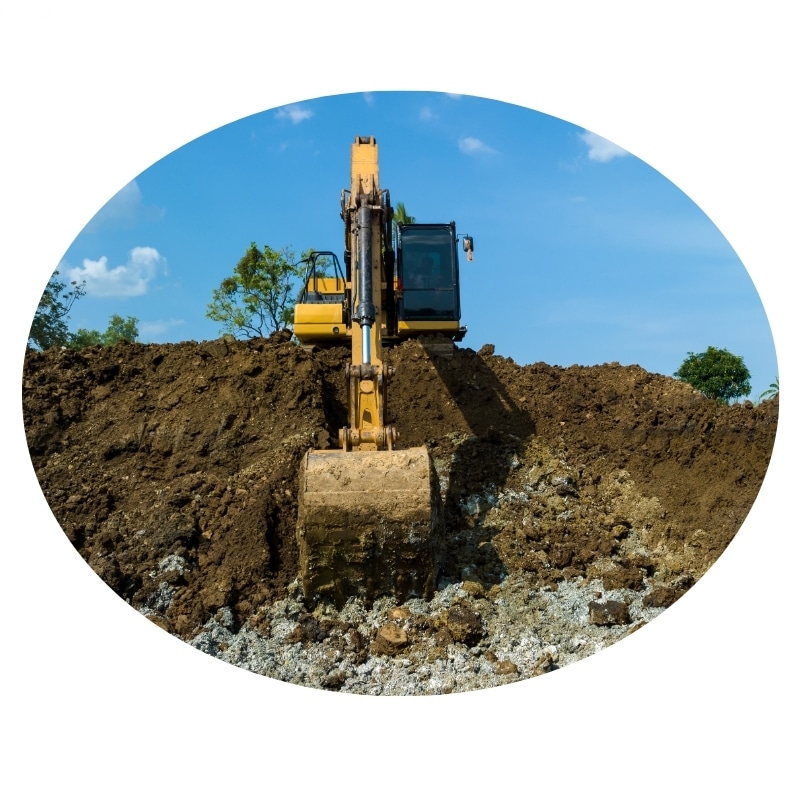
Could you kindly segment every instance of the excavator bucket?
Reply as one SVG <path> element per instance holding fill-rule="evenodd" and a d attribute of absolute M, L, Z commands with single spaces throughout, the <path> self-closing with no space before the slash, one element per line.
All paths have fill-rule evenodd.
<path fill-rule="evenodd" d="M 429 598 L 435 590 L 443 538 L 443 516 L 437 476 L 426 447 L 417 447 L 399 451 L 376 451 L 310 450 L 301 465 L 297 534 L 302 585 L 307 603 L 326 597 L 341 608 L 349 597 L 359 597 L 369 603 L 381 595 L 393 595 L 399 603 L 414 596 Z"/>

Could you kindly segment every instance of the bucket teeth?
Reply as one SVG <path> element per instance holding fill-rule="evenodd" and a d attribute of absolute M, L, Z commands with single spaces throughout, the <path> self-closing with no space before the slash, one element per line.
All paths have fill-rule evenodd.
<path fill-rule="evenodd" d="M 369 603 L 381 595 L 392 595 L 400 602 L 415 596 L 430 598 L 435 589 L 442 548 L 443 520 L 437 476 L 426 448 L 411 448 L 403 451 L 308 451 L 301 468 L 297 531 L 301 580 L 307 604 L 324 597 L 341 607 L 349 597 L 359 597 Z"/>

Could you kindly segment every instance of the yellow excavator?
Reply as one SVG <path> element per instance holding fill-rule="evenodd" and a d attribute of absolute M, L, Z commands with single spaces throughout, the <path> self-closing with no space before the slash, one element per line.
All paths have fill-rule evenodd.
<path fill-rule="evenodd" d="M 384 361 L 384 349 L 407 339 L 432 335 L 459 342 L 467 330 L 460 326 L 460 298 L 456 224 L 394 224 L 389 192 L 380 188 L 377 143 L 374 137 L 356 137 L 351 149 L 351 182 L 340 198 L 345 235 L 344 270 L 332 251 L 312 253 L 301 297 L 294 310 L 294 333 L 302 345 L 309 347 L 351 342 L 351 358 L 345 372 L 348 383 L 348 425 L 339 431 L 338 450 L 310 450 L 301 462 L 297 529 L 301 580 L 307 604 L 326 597 L 341 607 L 351 596 L 370 601 L 381 595 L 394 595 L 400 602 L 412 596 L 429 597 L 434 592 L 442 546 L 443 522 L 438 479 L 426 447 L 395 449 L 399 434 L 387 421 L 387 388 L 394 369 Z M 472 237 L 463 236 L 463 249 L 472 260 Z"/>

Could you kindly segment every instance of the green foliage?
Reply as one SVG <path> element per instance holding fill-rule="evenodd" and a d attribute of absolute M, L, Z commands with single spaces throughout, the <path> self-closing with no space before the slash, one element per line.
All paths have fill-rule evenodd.
<path fill-rule="evenodd" d="M 101 344 L 102 334 L 96 330 L 90 330 L 83 328 L 79 328 L 75 334 L 71 335 L 69 342 L 69 348 L 76 350 L 80 350 L 86 347 Z"/>
<path fill-rule="evenodd" d="M 408 214 L 403 202 L 398 202 L 393 213 L 393 222 L 396 224 L 415 224 L 416 218 Z"/>
<path fill-rule="evenodd" d="M 759 395 L 759 400 L 766 399 L 772 399 L 776 397 L 779 393 L 779 380 L 776 375 L 775 381 L 769 385 L 768 389 L 763 392 Z"/>
<path fill-rule="evenodd" d="M 71 289 L 67 290 L 67 285 L 58 278 L 59 272 L 55 271 L 49 281 L 39 302 L 28 337 L 29 346 L 42 351 L 54 346 L 65 346 L 69 344 L 70 338 L 67 323 L 70 311 L 74 303 L 85 295 L 85 283 L 70 282 Z"/>
<path fill-rule="evenodd" d="M 398 202 L 394 208 L 393 217 L 393 232 L 395 240 L 394 244 L 396 248 L 397 240 L 397 235 L 398 225 L 403 224 L 413 224 L 416 222 L 416 218 L 408 214 L 403 202 Z"/>
<path fill-rule="evenodd" d="M 138 328 L 138 319 L 130 316 L 123 318 L 118 315 L 112 315 L 109 321 L 109 325 L 106 331 L 103 335 L 103 344 L 108 345 L 114 344 L 120 341 L 133 342 L 137 341 L 139 333 Z"/>
<path fill-rule="evenodd" d="M 323 256 L 318 254 L 315 263 L 315 270 L 317 277 L 334 277 L 336 273 L 333 258 L 330 256 Z M 311 258 L 315 251 L 311 248 L 302 253 L 299 266 L 301 267 L 301 275 L 305 275 L 310 267 Z M 305 287 L 305 286 L 301 286 L 301 295 Z"/>
<path fill-rule="evenodd" d="M 726 350 L 709 346 L 704 353 L 698 354 L 690 352 L 674 376 L 688 383 L 705 395 L 723 404 L 727 404 L 733 399 L 750 394 L 750 374 L 742 358 L 733 354 Z"/>
<path fill-rule="evenodd" d="M 262 337 L 292 325 L 294 304 L 293 297 L 297 279 L 301 276 L 301 266 L 295 263 L 294 255 L 287 247 L 278 252 L 266 245 L 260 251 L 254 241 L 237 264 L 232 275 L 224 279 L 214 292 L 206 313 L 208 318 L 221 323 L 223 332 L 246 337 Z"/>
<path fill-rule="evenodd" d="M 82 328 L 70 336 L 68 346 L 73 349 L 78 350 L 94 345 L 110 346 L 122 341 L 133 342 L 137 341 L 139 333 L 138 328 L 138 319 L 130 316 L 125 318 L 115 314 L 110 317 L 108 326 L 105 332 L 101 333 L 96 330 L 89 330 Z"/>

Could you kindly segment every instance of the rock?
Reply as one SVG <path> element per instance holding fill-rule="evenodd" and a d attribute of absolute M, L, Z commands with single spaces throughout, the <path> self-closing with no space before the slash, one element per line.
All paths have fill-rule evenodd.
<path fill-rule="evenodd" d="M 471 595 L 477 598 L 481 598 L 485 595 L 485 591 L 483 585 L 477 581 L 465 580 L 463 583 L 463 589 Z"/>
<path fill-rule="evenodd" d="M 201 352 L 210 356 L 217 358 L 223 358 L 227 356 L 229 352 L 229 349 L 225 340 L 223 339 L 218 339 L 218 340 L 202 342 L 199 348 Z"/>
<path fill-rule="evenodd" d="M 533 666 L 532 670 L 532 674 L 536 676 L 558 669 L 557 664 L 559 658 L 557 650 L 554 646 L 548 646 L 545 650 L 539 657 Z"/>
<path fill-rule="evenodd" d="M 444 626 L 454 642 L 465 644 L 472 647 L 479 642 L 483 635 L 483 623 L 479 614 L 472 610 L 463 606 L 455 605 L 443 614 L 438 622 L 439 626 Z"/>
<path fill-rule="evenodd" d="M 305 613 L 300 618 L 297 625 L 287 638 L 287 643 L 303 642 L 304 643 L 322 642 L 329 635 L 329 626 L 322 625 L 316 617 L 309 613 Z"/>
<path fill-rule="evenodd" d="M 326 675 L 321 682 L 322 687 L 326 689 L 338 690 L 346 680 L 347 676 L 341 669 L 335 669 Z"/>
<path fill-rule="evenodd" d="M 503 660 L 497 662 L 495 666 L 495 673 L 501 675 L 518 674 L 518 667 L 510 660 Z"/>
<path fill-rule="evenodd" d="M 671 605 L 684 594 L 686 590 L 673 587 L 658 586 L 653 588 L 642 600 L 643 607 L 657 607 L 666 608 Z"/>
<path fill-rule="evenodd" d="M 603 602 L 591 601 L 588 606 L 589 610 L 589 620 L 591 624 L 600 625 L 621 625 L 630 623 L 630 617 L 628 604 L 620 601 L 610 600 Z"/>
<path fill-rule="evenodd" d="M 370 653 L 374 655 L 385 655 L 392 656 L 397 654 L 403 650 L 409 643 L 409 638 L 407 632 L 396 624 L 389 623 L 382 626 L 378 631 L 370 648 Z"/>
<path fill-rule="evenodd" d="M 624 566 L 620 564 L 614 564 L 610 570 L 602 576 L 604 590 L 623 589 L 637 590 L 642 589 L 645 571 L 637 566 Z"/>

